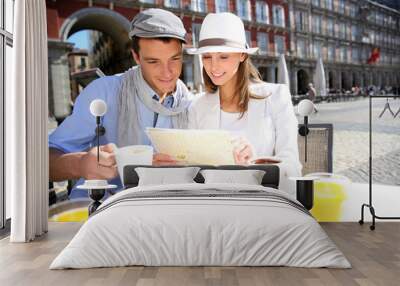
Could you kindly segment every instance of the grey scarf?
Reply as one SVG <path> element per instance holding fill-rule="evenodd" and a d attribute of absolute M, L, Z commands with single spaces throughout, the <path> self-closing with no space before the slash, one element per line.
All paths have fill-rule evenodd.
<path fill-rule="evenodd" d="M 150 110 L 164 116 L 172 116 L 172 128 L 182 129 L 187 128 L 188 114 L 188 107 L 190 103 L 190 93 L 183 82 L 178 79 L 176 86 L 176 90 L 174 94 L 174 102 L 172 108 L 168 108 L 152 98 L 154 92 L 143 78 L 140 66 L 135 66 L 124 73 L 119 93 L 119 97 L 118 108 L 119 112 L 118 125 L 118 147 L 143 144 L 143 136 L 146 136 L 141 123 L 141 115 L 138 108 L 140 101 Z"/>

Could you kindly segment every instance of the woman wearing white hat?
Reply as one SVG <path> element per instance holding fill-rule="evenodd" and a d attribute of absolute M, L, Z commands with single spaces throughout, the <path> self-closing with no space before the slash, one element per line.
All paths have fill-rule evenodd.
<path fill-rule="evenodd" d="M 248 139 L 243 141 L 239 148 L 235 149 L 235 161 L 239 164 L 247 164 L 256 158 L 272 156 L 280 161 L 281 178 L 301 175 L 301 165 L 299 160 L 297 140 L 297 120 L 295 116 L 289 90 L 286 85 L 262 82 L 258 72 L 251 62 L 248 55 L 256 52 L 259 48 L 249 48 L 246 42 L 244 26 L 240 18 L 230 13 L 211 14 L 206 15 L 201 27 L 198 48 L 189 49 L 188 54 L 202 54 L 204 80 L 207 93 L 194 101 L 189 111 L 189 128 L 198 129 L 224 129 Z"/>

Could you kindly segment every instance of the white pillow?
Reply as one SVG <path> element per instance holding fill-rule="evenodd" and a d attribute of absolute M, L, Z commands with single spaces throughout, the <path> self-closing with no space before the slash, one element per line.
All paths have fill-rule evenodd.
<path fill-rule="evenodd" d="M 240 184 L 257 185 L 261 185 L 264 176 L 266 172 L 261 170 L 254 170 L 250 169 L 246 170 L 225 170 L 208 169 L 200 171 L 200 172 L 204 178 L 206 183 L 235 183 Z"/>
<path fill-rule="evenodd" d="M 134 169 L 138 175 L 139 179 L 138 186 L 158 185 L 173 184 L 195 183 L 194 179 L 201 168 L 197 167 L 193 167 L 171 168 L 154 168 L 138 167 Z"/>

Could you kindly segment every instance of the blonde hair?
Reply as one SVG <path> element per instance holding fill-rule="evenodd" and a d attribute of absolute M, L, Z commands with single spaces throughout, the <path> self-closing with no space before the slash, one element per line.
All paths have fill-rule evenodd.
<path fill-rule="evenodd" d="M 237 78 L 235 96 L 239 96 L 238 106 L 240 113 L 240 118 L 242 118 L 244 114 L 248 109 L 248 105 L 250 98 L 257 99 L 264 98 L 258 96 L 251 93 L 249 87 L 252 82 L 262 82 L 261 77 L 258 71 L 252 63 L 249 57 L 246 55 L 246 59 L 240 63 L 236 74 L 236 80 Z M 213 93 L 218 90 L 218 86 L 213 83 L 211 79 L 208 75 L 203 66 L 203 75 L 205 86 L 206 91 L 209 93 Z"/>

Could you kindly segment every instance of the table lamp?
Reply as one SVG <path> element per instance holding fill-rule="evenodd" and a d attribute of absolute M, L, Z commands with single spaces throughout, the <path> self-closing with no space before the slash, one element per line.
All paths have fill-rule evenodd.
<path fill-rule="evenodd" d="M 117 186 L 108 184 L 107 180 L 85 180 L 84 184 L 76 187 L 79 189 L 84 189 L 88 190 L 89 197 L 94 201 L 88 207 L 89 216 L 93 214 L 101 204 L 100 200 L 103 198 L 107 189 L 112 189 L 117 188 Z M 96 126 L 95 133 L 96 131 L 97 151 L 97 161 L 99 164 L 99 154 L 100 140 L 100 136 L 104 135 L 106 130 L 101 124 L 101 117 L 105 115 L 107 111 L 107 107 L 106 102 L 100 99 L 96 99 L 91 102 L 90 107 L 90 111 L 92 115 L 96 117 Z"/>
<path fill-rule="evenodd" d="M 104 116 L 107 111 L 107 107 L 106 102 L 100 99 L 96 99 L 91 102 L 90 107 L 90 111 L 92 115 L 96 117 L 96 130 L 95 128 L 97 143 L 97 161 L 99 164 L 99 152 L 100 140 L 100 136 L 103 136 L 105 133 L 105 129 L 101 124 L 101 117 Z"/>

